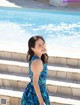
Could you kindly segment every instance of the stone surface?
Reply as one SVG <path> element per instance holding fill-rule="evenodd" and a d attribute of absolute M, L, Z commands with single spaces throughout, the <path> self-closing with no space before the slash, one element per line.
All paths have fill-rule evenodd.
<path fill-rule="evenodd" d="M 58 71 L 57 73 L 57 77 L 62 78 L 66 78 L 67 76 L 66 77 L 66 72 L 64 72 Z"/>
<path fill-rule="evenodd" d="M 17 98 L 11 97 L 11 98 L 10 102 L 11 100 L 10 104 L 13 105 L 19 105 L 19 99 Z"/>
<path fill-rule="evenodd" d="M 58 86 L 58 91 L 57 92 L 62 94 L 71 95 L 72 95 L 72 89 L 69 87 L 62 87 Z"/>
<path fill-rule="evenodd" d="M 78 64 L 78 60 L 76 59 L 67 59 L 67 65 L 75 67 L 76 66 L 77 68 Z"/>
<path fill-rule="evenodd" d="M 58 57 L 53 57 L 53 63 L 56 64 L 60 64 L 60 58 Z"/>
<path fill-rule="evenodd" d="M 9 86 L 10 88 L 10 84 L 9 80 L 2 80 L 3 84 L 3 86 L 6 86 L 4 87 Z"/>
<path fill-rule="evenodd" d="M 80 87 L 79 89 L 77 88 L 73 88 L 72 91 L 73 96 L 79 96 L 80 98 Z"/>
<path fill-rule="evenodd" d="M 66 58 L 60 58 L 60 64 L 66 65 Z"/>
<path fill-rule="evenodd" d="M 57 86 L 52 86 L 48 85 L 47 88 L 50 93 L 55 92 L 53 93 L 57 93 Z"/>
<path fill-rule="evenodd" d="M 52 78 L 57 76 L 57 72 L 53 70 L 49 70 L 48 73 L 48 77 L 52 77 Z"/>
<path fill-rule="evenodd" d="M 53 57 L 51 55 L 48 59 L 48 63 L 53 64 Z"/>

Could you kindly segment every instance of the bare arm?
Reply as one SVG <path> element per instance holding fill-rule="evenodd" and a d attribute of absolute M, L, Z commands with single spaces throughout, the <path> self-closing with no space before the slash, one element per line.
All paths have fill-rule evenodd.
<path fill-rule="evenodd" d="M 39 59 L 35 60 L 34 60 L 31 65 L 31 69 L 33 73 L 33 82 L 34 88 L 36 92 L 38 99 L 40 103 L 40 105 L 44 104 L 43 98 L 42 98 L 40 90 L 38 83 L 39 77 L 40 74 L 43 69 L 43 65 L 41 60 Z"/>

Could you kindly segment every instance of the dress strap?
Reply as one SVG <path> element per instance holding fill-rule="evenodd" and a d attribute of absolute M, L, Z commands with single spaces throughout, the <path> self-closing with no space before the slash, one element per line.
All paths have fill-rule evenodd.
<path fill-rule="evenodd" d="M 41 59 L 39 57 L 34 55 L 29 63 L 29 67 L 31 65 L 32 61 L 36 59 Z"/>

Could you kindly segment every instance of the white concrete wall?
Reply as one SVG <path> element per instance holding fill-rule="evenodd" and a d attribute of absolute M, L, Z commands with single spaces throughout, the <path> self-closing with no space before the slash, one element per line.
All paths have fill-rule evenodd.
<path fill-rule="evenodd" d="M 69 4 L 67 2 L 63 2 L 63 0 L 49 0 L 49 4 L 55 6 L 67 6 Z"/>

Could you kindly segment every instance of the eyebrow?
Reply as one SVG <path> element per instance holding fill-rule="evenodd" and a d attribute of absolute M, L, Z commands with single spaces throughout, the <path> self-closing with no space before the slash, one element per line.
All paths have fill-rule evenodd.
<path fill-rule="evenodd" d="M 46 42 L 41 42 L 43 43 L 37 43 L 40 44 L 44 44 Z"/>

